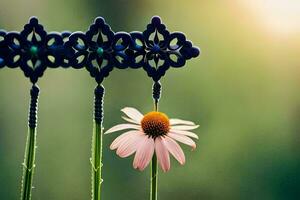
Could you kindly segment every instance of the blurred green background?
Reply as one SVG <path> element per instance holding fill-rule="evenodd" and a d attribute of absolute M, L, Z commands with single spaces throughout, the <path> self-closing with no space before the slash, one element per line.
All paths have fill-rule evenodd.
<path fill-rule="evenodd" d="M 202 126 L 197 131 L 199 137 L 197 150 L 192 153 L 189 148 L 184 147 L 188 162 L 182 167 L 173 158 L 171 172 L 159 174 L 159 200 L 179 200 L 183 199 L 200 200 L 289 200 L 300 199 L 300 72 L 300 2 L 295 0 L 275 0 L 271 1 L 247 0 L 202 1 L 198 0 L 181 1 L 139 0 L 122 0 L 106 1 L 88 0 L 84 1 L 74 0 L 36 0 L 24 1 L 0 0 L 0 28 L 20 31 L 31 15 L 36 15 L 48 31 L 79 30 L 85 31 L 96 16 L 103 16 L 115 31 L 123 31 L 143 30 L 153 15 L 160 15 L 171 31 L 183 31 L 202 51 L 200 58 L 189 61 L 184 69 L 170 69 L 162 80 L 163 93 L 159 109 L 172 117 L 194 120 Z M 33 200 L 76 200 L 89 199 L 90 191 L 90 165 L 89 161 L 92 130 L 92 118 L 93 90 L 96 84 L 85 70 L 48 69 L 39 83 L 41 90 L 39 110 L 37 165 L 34 181 Z M 0 73 L 0 200 L 10 200 L 19 199 L 23 159 L 27 129 L 27 114 L 30 84 L 20 70 L 4 68 Z M 122 121 L 120 109 L 126 106 L 133 106 L 146 113 L 152 109 L 151 91 L 152 83 L 143 70 L 119 70 L 115 69 L 104 83 L 106 88 L 104 124 L 107 128 Z M 103 194 L 104 200 L 135 200 L 148 199 L 149 187 L 149 167 L 143 172 L 135 171 L 132 167 L 132 157 L 125 159 L 119 158 L 107 147 L 118 134 L 105 135 L 104 146 L 104 175 Z"/>

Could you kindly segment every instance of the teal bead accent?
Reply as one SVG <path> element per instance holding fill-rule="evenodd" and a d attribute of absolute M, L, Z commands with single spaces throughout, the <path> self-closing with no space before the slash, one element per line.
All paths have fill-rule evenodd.
<path fill-rule="evenodd" d="M 34 46 L 31 46 L 30 48 L 30 52 L 32 56 L 37 56 L 38 54 L 38 47 Z"/>
<path fill-rule="evenodd" d="M 98 46 L 97 53 L 100 57 L 102 56 L 104 51 L 103 48 L 99 47 Z"/>

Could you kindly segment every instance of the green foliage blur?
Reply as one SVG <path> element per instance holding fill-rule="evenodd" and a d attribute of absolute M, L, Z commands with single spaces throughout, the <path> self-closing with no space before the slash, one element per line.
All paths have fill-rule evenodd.
<path fill-rule="evenodd" d="M 170 69 L 162 80 L 163 92 L 159 109 L 172 117 L 192 120 L 202 125 L 196 132 L 199 136 L 197 149 L 191 153 L 190 148 L 184 147 L 187 159 L 186 166 L 181 166 L 173 159 L 170 173 L 159 172 L 159 200 L 166 200 L 293 200 L 300 199 L 300 91 L 300 32 L 298 26 L 285 33 L 272 28 L 272 24 L 265 24 L 264 20 L 272 15 L 265 11 L 260 15 L 241 0 L 209 1 L 191 0 L 187 1 L 165 0 L 116 0 L 106 1 L 88 0 L 84 1 L 74 0 L 40 0 L 24 1 L 0 0 L 0 29 L 20 31 L 31 15 L 36 15 L 48 31 L 79 30 L 85 31 L 96 16 L 103 16 L 115 31 L 142 31 L 153 15 L 160 15 L 171 31 L 183 31 L 192 42 L 201 48 L 202 54 L 200 58 L 189 61 L 183 69 Z M 33 200 L 81 200 L 90 198 L 90 165 L 89 161 L 92 130 L 93 91 L 96 84 L 85 70 L 61 69 L 48 69 L 38 83 L 41 89 L 39 105 L 36 169 L 34 179 Z M 27 129 L 27 121 L 30 83 L 20 70 L 4 68 L 0 72 L 0 200 L 19 200 L 22 167 Z M 115 124 L 122 122 L 120 109 L 126 106 L 133 106 L 144 112 L 152 111 L 151 91 L 152 83 L 142 69 L 136 70 L 131 69 L 121 70 L 115 69 L 104 83 L 106 89 L 104 126 L 108 128 Z M 118 133 L 104 136 L 103 200 L 139 200 L 148 199 L 149 189 L 149 167 L 143 172 L 135 171 L 132 167 L 132 157 L 123 160 L 107 148 Z"/>

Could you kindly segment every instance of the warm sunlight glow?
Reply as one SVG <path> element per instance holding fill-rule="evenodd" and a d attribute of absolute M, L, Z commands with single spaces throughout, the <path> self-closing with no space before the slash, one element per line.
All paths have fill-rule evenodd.
<path fill-rule="evenodd" d="M 300 33 L 300 0 L 244 0 L 244 5 L 253 12 L 254 16 L 256 16 L 259 21 L 270 31 L 282 34 Z"/>

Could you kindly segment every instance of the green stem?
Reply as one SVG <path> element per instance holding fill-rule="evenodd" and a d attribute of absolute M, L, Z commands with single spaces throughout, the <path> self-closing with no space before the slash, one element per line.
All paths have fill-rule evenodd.
<path fill-rule="evenodd" d="M 29 125 L 26 143 L 24 160 L 23 165 L 23 174 L 22 178 L 21 195 L 21 200 L 29 200 L 31 199 L 32 187 L 33 177 L 35 166 L 36 143 L 36 138 L 37 134 L 36 130 L 37 122 L 37 107 L 38 103 L 39 89 L 37 85 L 33 85 L 30 91 L 31 98 L 29 110 L 28 127 Z"/>
<path fill-rule="evenodd" d="M 92 184 L 92 200 L 100 200 L 101 198 L 101 185 L 103 181 L 101 176 L 103 175 L 101 174 L 102 168 L 102 145 L 103 129 L 102 125 L 103 119 L 103 106 L 104 88 L 102 85 L 98 84 L 95 89 L 94 92 L 95 96 L 94 101 L 94 125 L 92 141 L 92 158 L 90 159 L 92 167 L 92 178 L 91 176 Z"/>
<path fill-rule="evenodd" d="M 32 185 L 33 175 L 35 166 L 34 162 L 35 164 L 36 142 L 36 128 L 29 128 L 28 130 L 28 134 L 27 138 L 25 156 L 23 166 L 24 167 L 23 174 L 22 183 L 21 200 L 30 200 L 31 198 Z"/>
<path fill-rule="evenodd" d="M 91 161 L 92 167 L 92 200 L 100 200 L 101 198 L 101 185 L 102 181 L 103 181 L 101 177 L 102 159 L 102 133 L 103 131 L 101 123 L 94 122 L 93 138 L 92 153 L 92 157 Z"/>
<path fill-rule="evenodd" d="M 158 181 L 158 171 L 157 158 L 155 152 L 154 154 L 151 163 L 151 176 L 150 183 L 151 181 L 150 190 L 150 200 L 157 200 L 157 191 L 158 185 L 157 187 Z M 154 101 L 154 110 L 157 111 L 158 111 L 158 101 L 156 98 Z"/>
<path fill-rule="evenodd" d="M 157 158 L 155 154 L 154 155 L 152 159 L 151 166 L 151 185 L 150 196 L 150 200 L 157 200 L 157 191 L 158 175 L 157 162 Z"/>

